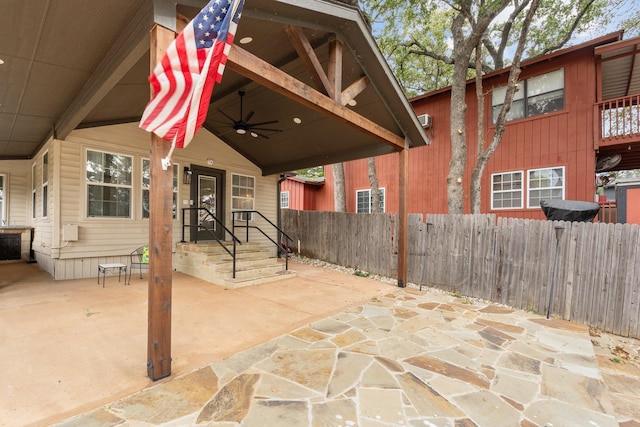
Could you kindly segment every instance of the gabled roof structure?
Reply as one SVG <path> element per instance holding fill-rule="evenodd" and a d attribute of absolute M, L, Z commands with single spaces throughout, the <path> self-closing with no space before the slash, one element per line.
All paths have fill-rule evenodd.
<path fill-rule="evenodd" d="M 375 43 L 361 11 L 342 2 L 323 0 L 247 0 L 222 82 L 214 88 L 210 110 L 204 126 L 257 165 L 265 175 L 296 169 L 401 151 L 405 148 L 427 144 L 428 139 Z M 149 32 L 156 23 L 174 29 L 176 13 L 188 21 L 206 4 L 205 0 L 164 0 L 121 0 L 76 2 L 43 0 L 8 0 L 2 7 L 9 12 L 0 17 L 0 99 L 0 159 L 31 158 L 51 136 L 63 139 L 76 128 L 138 121 L 149 98 Z M 269 138 L 252 137 L 250 132 L 241 134 L 231 127 L 229 118 L 240 118 L 240 91 L 244 92 L 242 118 L 250 116 L 251 122 L 278 121 L 268 126 L 282 131 L 260 133 Z M 250 44 L 237 43 L 252 38 Z"/>

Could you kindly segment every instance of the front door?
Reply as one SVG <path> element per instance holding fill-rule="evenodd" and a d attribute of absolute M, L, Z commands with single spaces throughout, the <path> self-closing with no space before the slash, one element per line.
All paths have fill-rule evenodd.
<path fill-rule="evenodd" d="M 196 211 L 192 211 L 191 219 L 191 224 L 199 224 L 197 237 L 198 241 L 205 240 L 213 240 L 212 232 L 219 240 L 224 240 L 225 236 L 224 229 L 216 221 L 212 219 L 209 213 L 213 215 L 217 218 L 224 224 L 224 187 L 224 179 L 225 175 L 224 171 L 216 169 L 197 166 L 192 166 L 191 198 L 194 202 L 194 207 L 201 208 Z"/>

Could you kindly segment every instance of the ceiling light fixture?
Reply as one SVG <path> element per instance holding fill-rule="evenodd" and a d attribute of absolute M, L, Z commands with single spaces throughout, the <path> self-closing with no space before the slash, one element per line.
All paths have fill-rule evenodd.
<path fill-rule="evenodd" d="M 259 137 L 258 136 L 258 134 L 254 132 L 250 132 L 250 135 L 255 138 Z"/>
<path fill-rule="evenodd" d="M 4 64 L 5 63 L 4 60 L 0 59 L 0 65 Z"/>
<path fill-rule="evenodd" d="M 351 99 L 348 103 L 348 105 L 353 107 L 357 105 L 357 101 L 355 99 Z"/>
<path fill-rule="evenodd" d="M 293 120 L 296 124 L 300 124 L 302 123 L 302 119 L 297 117 L 296 116 Z"/>
<path fill-rule="evenodd" d="M 244 37 L 238 42 L 241 44 L 248 44 L 252 42 L 253 40 L 253 38 L 249 36 L 245 37 Z"/>
<path fill-rule="evenodd" d="M 239 128 L 235 130 L 237 131 L 236 132 L 241 135 L 242 135 L 246 134 L 246 130 L 243 128 Z"/>

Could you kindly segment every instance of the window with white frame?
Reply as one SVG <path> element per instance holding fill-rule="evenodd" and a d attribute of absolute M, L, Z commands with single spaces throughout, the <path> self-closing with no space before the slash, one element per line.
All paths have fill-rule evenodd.
<path fill-rule="evenodd" d="M 132 157 L 123 155 L 88 150 L 86 164 L 87 204 L 87 217 L 131 218 L 132 172 Z"/>
<path fill-rule="evenodd" d="M 5 174 L 0 174 L 0 224 L 4 226 L 7 224 L 6 210 L 5 195 L 6 193 L 5 188 L 7 180 Z"/>
<path fill-rule="evenodd" d="M 512 106 L 506 117 L 507 121 L 544 114 L 557 111 L 564 109 L 564 69 L 560 69 L 552 72 L 530 78 L 526 80 L 520 81 L 518 89 L 514 95 Z M 506 92 L 506 85 L 493 89 L 492 94 L 492 111 L 493 123 L 495 123 L 504 103 Z"/>
<path fill-rule="evenodd" d="M 45 218 L 48 216 L 48 162 L 48 152 L 45 152 L 42 157 L 42 217 Z"/>
<path fill-rule="evenodd" d="M 142 172 L 141 177 L 142 199 L 141 203 L 142 209 L 142 218 L 149 218 L 150 190 L 150 159 L 142 159 Z M 173 193 L 172 216 L 173 220 L 177 219 L 178 181 L 178 171 L 179 169 L 178 164 L 173 164 Z"/>
<path fill-rule="evenodd" d="M 232 174 L 232 211 L 255 210 L 255 177 L 237 174 Z M 243 213 L 241 214 L 234 214 L 236 219 L 242 221 L 253 221 L 253 213 Z"/>
<path fill-rule="evenodd" d="M 283 208 L 289 208 L 289 191 L 282 191 L 280 194 L 280 207 Z"/>
<path fill-rule="evenodd" d="M 371 213 L 373 209 L 372 208 L 372 204 L 371 189 L 365 190 L 356 190 L 356 213 Z M 380 187 L 380 212 L 385 212 L 385 189 Z"/>
<path fill-rule="evenodd" d="M 36 204 L 37 200 L 36 179 L 36 166 L 35 162 L 32 166 L 32 219 L 36 219 Z"/>
<path fill-rule="evenodd" d="M 516 172 L 496 173 L 491 175 L 491 209 L 506 209 L 523 208 L 523 171 L 514 171 Z"/>
<path fill-rule="evenodd" d="M 565 172 L 564 167 L 556 167 L 552 168 L 538 169 L 529 170 L 527 186 L 528 190 L 528 208 L 540 207 L 540 200 L 559 199 L 564 199 L 565 193 Z"/>

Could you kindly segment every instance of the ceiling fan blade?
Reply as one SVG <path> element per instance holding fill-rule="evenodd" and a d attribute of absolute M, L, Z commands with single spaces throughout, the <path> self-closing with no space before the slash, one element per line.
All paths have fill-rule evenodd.
<path fill-rule="evenodd" d="M 269 139 L 269 137 L 268 136 L 258 132 L 256 132 L 252 130 L 253 131 L 249 131 L 260 137 L 265 139 Z"/>
<path fill-rule="evenodd" d="M 282 130 L 280 129 L 273 129 L 269 128 L 259 127 L 248 126 L 247 129 L 247 130 L 252 131 L 258 130 L 263 131 L 278 132 L 282 132 Z"/>
<path fill-rule="evenodd" d="M 273 121 L 268 121 L 256 123 L 247 123 L 247 126 L 251 127 L 256 126 L 260 126 L 265 125 L 278 123 L 280 121 L 278 120 L 271 120 Z"/>
<path fill-rule="evenodd" d="M 217 123 L 229 126 L 233 126 L 235 124 L 233 123 L 229 123 L 228 121 L 216 120 L 210 120 L 210 122 Z"/>
<path fill-rule="evenodd" d="M 226 113 L 220 109 L 218 109 L 219 112 L 233 123 L 235 123 L 235 119 L 234 119 Z"/>
<path fill-rule="evenodd" d="M 244 120 L 245 123 L 249 123 L 248 122 L 255 113 L 254 111 L 250 111 L 247 115 Z"/>

